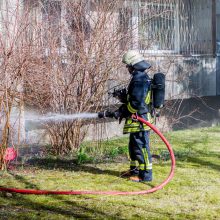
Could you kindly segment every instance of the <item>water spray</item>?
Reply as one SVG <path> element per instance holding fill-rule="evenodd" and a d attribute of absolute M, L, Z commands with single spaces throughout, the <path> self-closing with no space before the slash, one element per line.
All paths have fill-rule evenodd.
<path fill-rule="evenodd" d="M 99 117 L 98 114 L 99 113 L 78 113 L 74 114 L 49 114 L 42 116 L 30 115 L 26 117 L 26 121 L 35 122 L 58 122 L 74 120 L 83 119 L 94 119 Z"/>

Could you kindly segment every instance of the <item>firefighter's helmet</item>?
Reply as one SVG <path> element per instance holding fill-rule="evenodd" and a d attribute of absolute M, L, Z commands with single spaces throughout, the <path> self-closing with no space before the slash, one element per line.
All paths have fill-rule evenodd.
<path fill-rule="evenodd" d="M 128 51 L 123 55 L 122 62 L 128 65 L 132 66 L 144 60 L 144 58 L 138 51 L 134 50 L 130 50 Z"/>

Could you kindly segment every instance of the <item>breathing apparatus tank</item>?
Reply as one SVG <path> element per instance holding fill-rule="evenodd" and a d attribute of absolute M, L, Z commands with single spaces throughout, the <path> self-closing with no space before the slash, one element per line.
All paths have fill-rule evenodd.
<path fill-rule="evenodd" d="M 162 73 L 155 73 L 152 80 L 151 90 L 152 88 L 152 99 L 153 107 L 156 108 L 162 108 L 164 106 L 165 94 L 165 75 Z"/>

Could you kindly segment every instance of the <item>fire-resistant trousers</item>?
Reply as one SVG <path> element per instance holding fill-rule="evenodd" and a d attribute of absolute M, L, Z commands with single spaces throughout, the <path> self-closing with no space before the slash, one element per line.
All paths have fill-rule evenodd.
<path fill-rule="evenodd" d="M 131 169 L 137 167 L 139 164 L 139 170 L 145 171 L 152 170 L 152 157 L 150 152 L 149 141 L 149 131 L 139 131 L 141 132 L 130 133 L 129 146 L 129 153 L 131 161 L 130 167 Z M 137 163 L 138 161 L 138 165 Z"/>

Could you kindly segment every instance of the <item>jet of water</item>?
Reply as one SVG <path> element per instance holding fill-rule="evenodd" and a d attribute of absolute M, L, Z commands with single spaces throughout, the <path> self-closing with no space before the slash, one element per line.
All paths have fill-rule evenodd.
<path fill-rule="evenodd" d="M 51 114 L 42 116 L 30 115 L 26 117 L 26 120 L 30 121 L 41 122 L 47 122 L 51 121 L 58 122 L 80 119 L 87 119 L 98 118 L 98 113 L 78 113 L 76 114 Z"/>

